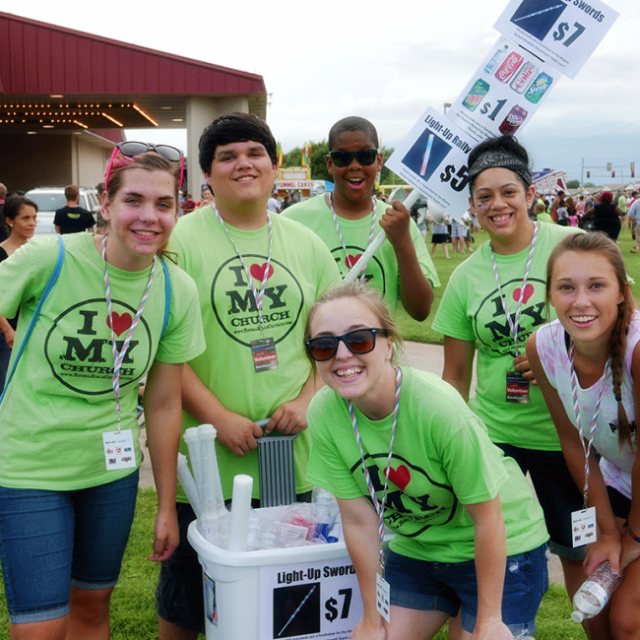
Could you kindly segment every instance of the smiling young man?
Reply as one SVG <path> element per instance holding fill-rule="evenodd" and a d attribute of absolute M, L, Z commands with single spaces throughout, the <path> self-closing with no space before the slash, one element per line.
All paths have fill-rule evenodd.
<path fill-rule="evenodd" d="M 419 230 L 404 205 L 396 201 L 392 206 L 373 198 L 374 185 L 383 162 L 376 130 L 372 123 L 362 117 L 352 116 L 343 119 L 334 124 L 329 133 L 329 153 L 326 159 L 327 169 L 334 179 L 335 187 L 333 192 L 316 197 L 288 208 L 283 215 L 299 222 L 315 232 L 329 248 L 344 277 L 381 229 L 387 233 L 387 239 L 370 260 L 364 276 L 366 282 L 381 292 L 394 312 L 400 299 L 408 313 L 416 320 L 425 320 L 429 314 L 434 295 L 432 288 L 440 284 L 436 271 Z"/>
<path fill-rule="evenodd" d="M 268 126 L 256 116 L 236 112 L 216 118 L 200 137 L 200 166 L 215 195 L 215 206 L 206 206 L 181 219 L 171 239 L 170 249 L 178 255 L 179 265 L 197 281 L 207 345 L 206 353 L 190 362 L 183 377 L 183 429 L 209 422 L 217 428 L 217 457 L 225 500 L 231 499 L 233 478 L 239 472 L 254 477 L 254 500 L 260 497 L 256 443 L 264 431 L 254 421 L 271 418 L 265 430 L 298 435 L 294 445 L 296 488 L 299 498 L 312 489 L 306 478 L 310 441 L 306 426 L 306 408 L 315 391 L 311 365 L 303 350 L 304 324 L 311 305 L 325 290 L 340 284 L 339 273 L 328 250 L 316 235 L 290 220 L 268 212 L 267 205 L 277 173 L 276 144 Z M 204 629 L 202 578 L 197 556 L 186 539 L 187 526 L 195 517 L 183 491 L 179 487 L 178 502 L 181 542 L 175 554 L 163 565 L 157 594 L 160 640 L 195 639 Z"/>

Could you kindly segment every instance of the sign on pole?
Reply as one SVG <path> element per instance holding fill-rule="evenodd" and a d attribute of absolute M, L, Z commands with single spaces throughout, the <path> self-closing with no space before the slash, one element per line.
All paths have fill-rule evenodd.
<path fill-rule="evenodd" d="M 425 196 L 458 219 L 467 209 L 468 153 L 476 144 L 489 137 L 505 134 L 510 135 L 529 123 L 538 106 L 557 82 L 559 72 L 573 79 L 620 14 L 598 0 L 587 2 L 583 0 L 511 0 L 494 26 L 504 37 L 499 39 L 445 116 L 429 107 L 387 161 L 387 166 Z"/>
<path fill-rule="evenodd" d="M 511 0 L 493 27 L 507 37 L 521 45 L 569 78 L 574 79 L 620 14 L 598 0 Z"/>

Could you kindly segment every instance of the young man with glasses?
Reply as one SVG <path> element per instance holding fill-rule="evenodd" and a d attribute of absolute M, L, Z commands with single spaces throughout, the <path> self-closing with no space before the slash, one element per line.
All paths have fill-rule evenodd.
<path fill-rule="evenodd" d="M 404 205 L 395 201 L 392 206 L 372 197 L 376 180 L 383 163 L 376 130 L 372 123 L 361 117 L 353 116 L 342 119 L 333 125 L 329 133 L 329 153 L 326 158 L 327 169 L 334 179 L 335 187 L 333 192 L 317 196 L 287 209 L 283 216 L 298 221 L 318 234 L 329 248 L 343 276 L 347 274 L 359 257 L 382 229 L 387 233 L 387 239 L 368 263 L 363 280 L 381 292 L 394 312 L 400 299 L 409 315 L 420 322 L 428 317 L 434 296 L 432 287 L 440 285 L 439 280 L 421 234 Z"/>
<path fill-rule="evenodd" d="M 316 235 L 290 220 L 268 212 L 267 205 L 277 173 L 276 143 L 266 123 L 247 113 L 233 113 L 216 118 L 201 136 L 199 161 L 207 182 L 215 194 L 215 202 L 181 218 L 171 239 L 170 250 L 177 254 L 179 265 L 197 281 L 207 345 L 206 353 L 187 364 L 182 385 L 183 429 L 210 422 L 217 430 L 217 457 L 225 501 L 232 497 L 233 476 L 240 473 L 254 477 L 254 500 L 260 497 L 256 447 L 263 430 L 255 422 L 270 417 L 266 431 L 297 435 L 294 446 L 297 499 L 310 498 L 311 485 L 305 480 L 311 438 L 306 430 L 306 408 L 315 391 L 315 379 L 303 345 L 305 321 L 310 307 L 324 291 L 340 284 L 340 275 L 328 250 Z M 163 564 L 157 594 L 160 640 L 193 640 L 204 631 L 202 576 L 197 556 L 187 540 L 187 527 L 196 518 L 180 486 L 177 505 L 181 542 L 173 557 Z"/>

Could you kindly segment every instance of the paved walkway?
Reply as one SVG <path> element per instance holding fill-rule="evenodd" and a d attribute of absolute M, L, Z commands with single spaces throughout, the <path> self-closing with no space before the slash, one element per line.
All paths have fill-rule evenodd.
<path fill-rule="evenodd" d="M 418 369 L 429 371 L 438 375 L 442 374 L 444 359 L 444 351 L 442 345 L 426 344 L 406 341 L 400 361 Z M 151 471 L 150 458 L 146 444 L 146 434 L 143 430 L 140 441 L 145 458 L 141 468 L 140 487 L 153 486 L 153 475 Z M 551 581 L 563 584 L 563 576 L 559 560 L 556 555 L 551 555 L 549 563 L 549 576 Z M 475 373 L 472 382 L 472 390 L 476 384 Z"/>

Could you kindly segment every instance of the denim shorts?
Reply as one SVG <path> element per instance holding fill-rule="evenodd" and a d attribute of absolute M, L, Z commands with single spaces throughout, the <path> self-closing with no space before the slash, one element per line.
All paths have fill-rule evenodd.
<path fill-rule="evenodd" d="M 391 586 L 391 604 L 401 607 L 426 611 L 437 610 L 455 617 L 460 610 L 462 626 L 468 632 L 473 632 L 477 614 L 477 578 L 474 560 L 452 563 L 416 560 L 390 551 L 385 568 L 385 577 Z M 535 634 L 535 619 L 541 600 L 548 587 L 546 544 L 528 552 L 507 557 L 502 604 L 502 618 L 516 639 Z"/>
<path fill-rule="evenodd" d="M 137 470 L 126 477 L 103 485 L 75 491 L 49 491 L 0 487 L 0 556 L 10 623 L 18 624 L 44 621 L 65 616 L 69 611 L 70 587 L 91 590 L 113 587 L 117 582 L 134 515 L 139 474 Z"/>
<path fill-rule="evenodd" d="M 517 462 L 524 474 L 529 473 L 538 500 L 543 511 L 546 526 L 550 536 L 549 547 L 551 552 L 561 557 L 574 560 L 583 560 L 586 556 L 586 547 L 573 547 L 571 520 L 571 513 L 584 509 L 582 493 L 577 487 L 568 469 L 562 451 L 535 450 L 517 447 L 504 443 L 495 444 Z"/>

